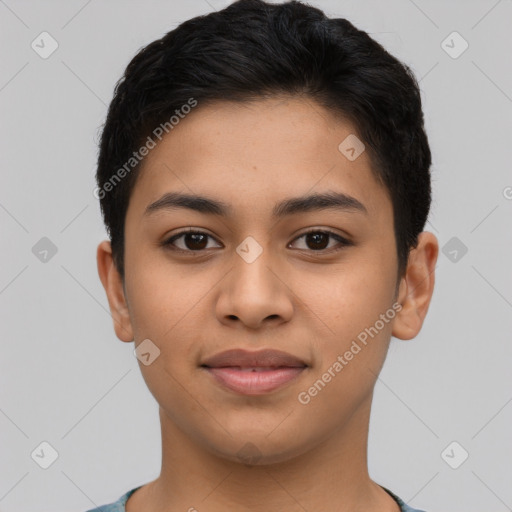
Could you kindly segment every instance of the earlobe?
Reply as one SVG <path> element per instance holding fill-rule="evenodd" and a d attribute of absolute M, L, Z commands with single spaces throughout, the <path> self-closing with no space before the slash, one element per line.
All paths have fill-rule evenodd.
<path fill-rule="evenodd" d="M 112 255 L 111 243 L 106 240 L 98 244 L 97 253 L 97 263 L 98 273 L 108 298 L 109 306 L 116 334 L 121 341 L 130 342 L 134 339 L 129 312 L 124 291 L 122 279 L 114 263 Z"/>
<path fill-rule="evenodd" d="M 393 325 L 392 335 L 399 339 L 408 340 L 414 338 L 420 331 L 427 313 L 434 289 L 435 277 L 435 270 L 439 248 L 437 238 L 431 232 L 421 232 L 418 237 L 418 245 L 410 252 L 407 268 L 400 284 L 398 300 L 402 308 L 395 318 Z"/>

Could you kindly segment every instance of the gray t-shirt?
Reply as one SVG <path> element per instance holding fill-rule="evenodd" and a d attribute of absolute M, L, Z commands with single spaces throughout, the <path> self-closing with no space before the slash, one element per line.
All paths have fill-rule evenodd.
<path fill-rule="evenodd" d="M 129 491 L 125 494 L 119 498 L 119 500 L 113 503 L 106 505 L 101 506 L 97 508 L 90 510 L 86 512 L 126 512 L 125 505 L 128 499 L 140 486 Z M 401 499 L 389 490 L 386 488 L 381 486 L 385 491 L 393 497 L 400 507 L 401 512 L 426 512 L 421 510 L 413 508 L 409 506 Z"/>

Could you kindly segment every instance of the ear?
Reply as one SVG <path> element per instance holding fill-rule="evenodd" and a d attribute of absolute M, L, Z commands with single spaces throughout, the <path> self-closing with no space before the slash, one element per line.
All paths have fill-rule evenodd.
<path fill-rule="evenodd" d="M 112 255 L 111 243 L 105 240 L 98 245 L 97 252 L 97 266 L 99 276 L 107 295 L 111 314 L 114 323 L 114 327 L 117 337 L 124 342 L 129 342 L 134 340 L 133 332 L 132 328 L 122 280 L 120 275 L 114 263 Z"/>
<path fill-rule="evenodd" d="M 414 338 L 420 331 L 427 313 L 433 292 L 435 280 L 435 270 L 439 249 L 437 238 L 431 232 L 421 232 L 418 237 L 418 245 L 410 251 L 407 267 L 404 275 L 401 279 L 398 296 L 398 303 L 402 305 L 402 309 L 398 312 L 393 323 L 392 335 L 399 339 L 408 340 Z"/>

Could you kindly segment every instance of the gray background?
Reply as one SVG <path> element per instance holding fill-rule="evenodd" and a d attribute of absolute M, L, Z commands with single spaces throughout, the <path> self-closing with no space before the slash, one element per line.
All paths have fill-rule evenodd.
<path fill-rule="evenodd" d="M 0 216 L 2 245 L 0 272 L 0 302 L 2 339 L 0 363 L 0 511 L 82 511 L 116 499 L 126 491 L 158 476 L 160 461 L 160 435 L 156 403 L 145 387 L 130 345 L 115 338 L 106 298 L 96 271 L 95 248 L 105 236 L 97 200 L 93 197 L 96 144 L 115 83 L 137 50 L 190 17 L 223 7 L 230 2 L 210 0 L 170 1 L 0 1 L 0 36 L 2 63 L 0 72 L 1 162 Z M 344 17 L 365 30 L 411 67 L 420 81 L 433 159 L 434 200 L 428 229 L 435 233 L 446 254 L 440 253 L 434 297 L 422 333 L 412 341 L 394 340 L 376 388 L 369 442 L 370 475 L 416 507 L 434 511 L 512 511 L 512 385 L 512 309 L 512 172 L 512 70 L 512 1 L 361 1 L 319 0 L 313 3 L 334 17 Z M 48 469 L 42 469 L 30 455 L 44 440 L 54 447 L 59 457 Z M 46 30 L 60 45 L 48 59 L 41 58 L 30 46 Z M 441 44 L 455 30 L 470 44 L 467 50 L 455 59 L 445 51 L 459 52 L 463 41 L 452 38 Z M 47 236 L 58 249 L 43 260 L 39 240 Z M 453 440 L 459 443 L 448 459 L 441 454 Z M 464 448 L 470 456 L 457 470 L 447 465 L 459 463 Z"/>

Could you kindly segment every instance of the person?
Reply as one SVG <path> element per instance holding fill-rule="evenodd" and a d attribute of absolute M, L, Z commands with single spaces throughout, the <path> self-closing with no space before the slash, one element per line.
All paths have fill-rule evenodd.
<path fill-rule="evenodd" d="M 320 9 L 297 1 L 270 4 L 262 0 L 239 0 L 219 11 L 190 19 L 136 53 L 116 86 L 101 135 L 96 189 L 109 239 L 101 242 L 97 250 L 98 273 L 106 292 L 117 338 L 133 345 L 146 384 L 159 405 L 162 442 L 161 470 L 157 479 L 130 490 L 115 502 L 95 509 L 105 512 L 321 511 L 414 512 L 397 494 L 369 478 L 367 444 L 374 386 L 385 360 L 392 336 L 409 341 L 421 330 L 433 293 L 438 246 L 436 237 L 424 229 L 431 205 L 431 154 L 425 129 L 419 87 L 413 73 L 372 38 L 345 19 L 328 18 Z"/>

